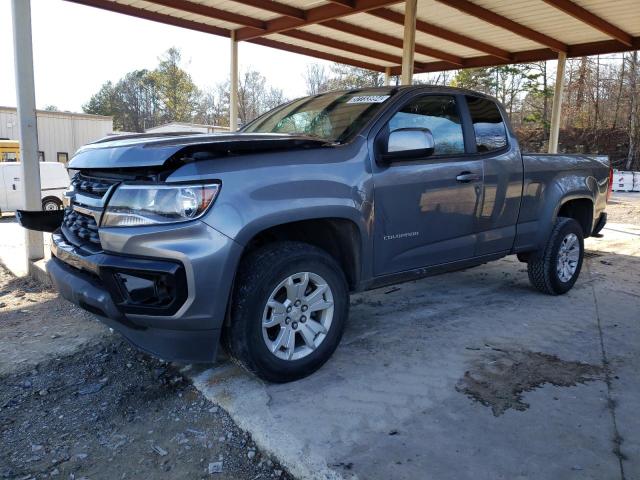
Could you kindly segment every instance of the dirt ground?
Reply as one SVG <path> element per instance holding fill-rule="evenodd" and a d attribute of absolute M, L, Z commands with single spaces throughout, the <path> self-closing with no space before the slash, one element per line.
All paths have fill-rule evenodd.
<path fill-rule="evenodd" d="M 615 223 L 635 224 L 636 225 L 640 224 L 640 193 L 620 193 L 614 192 L 607 206 L 608 222 Z"/>
<path fill-rule="evenodd" d="M 0 378 L 0 478 L 25 480 L 38 478 L 93 479 L 155 478 L 178 479 L 188 478 L 253 479 L 291 478 L 278 464 L 265 456 L 256 448 L 250 437 L 239 429 L 227 414 L 202 396 L 176 368 L 141 354 L 103 327 L 89 315 L 59 299 L 54 292 L 26 279 L 16 279 L 0 266 Z"/>

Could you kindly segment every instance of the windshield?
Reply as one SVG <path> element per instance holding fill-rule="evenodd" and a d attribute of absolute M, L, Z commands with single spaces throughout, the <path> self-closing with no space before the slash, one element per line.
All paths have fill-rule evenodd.
<path fill-rule="evenodd" d="M 247 125 L 242 131 L 250 133 L 279 133 L 294 134 L 317 137 L 332 142 L 344 142 L 360 130 L 395 92 L 393 88 L 385 89 L 378 88 L 366 90 L 332 92 L 304 98 L 292 102 L 268 112 Z"/>

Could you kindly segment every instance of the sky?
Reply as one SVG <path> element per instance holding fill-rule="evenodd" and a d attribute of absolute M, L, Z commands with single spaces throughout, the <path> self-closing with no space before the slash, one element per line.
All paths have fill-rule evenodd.
<path fill-rule="evenodd" d="M 182 51 L 183 66 L 191 75 L 195 83 L 201 88 L 211 87 L 228 78 L 230 58 L 229 39 L 145 20 L 58 0 L 32 0 L 32 26 L 36 99 L 37 108 L 53 105 L 64 111 L 80 112 L 84 103 L 108 80 L 116 81 L 129 71 L 145 68 L 152 69 L 156 67 L 160 56 L 173 45 Z M 328 62 L 247 43 L 239 42 L 239 61 L 241 70 L 250 66 L 263 74 L 271 86 L 283 89 L 286 98 L 294 98 L 305 94 L 303 75 L 307 65 L 314 62 L 329 66 Z M 0 106 L 16 106 L 11 1 L 0 0 Z"/>

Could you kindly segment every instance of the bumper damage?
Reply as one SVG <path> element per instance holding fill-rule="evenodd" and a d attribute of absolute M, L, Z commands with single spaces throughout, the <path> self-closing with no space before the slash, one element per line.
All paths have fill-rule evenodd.
<path fill-rule="evenodd" d="M 130 252 L 112 251 L 89 252 L 68 242 L 59 231 L 52 234 L 52 258 L 46 265 L 53 284 L 64 298 L 99 317 L 102 322 L 120 333 L 138 348 L 168 361 L 197 362 L 211 362 L 215 360 L 221 326 L 224 319 L 232 277 L 225 273 L 240 250 L 237 244 L 204 224 L 200 223 L 172 230 L 165 230 L 164 235 L 150 234 L 155 239 L 152 243 L 142 235 L 129 236 L 129 243 L 125 242 Z"/>

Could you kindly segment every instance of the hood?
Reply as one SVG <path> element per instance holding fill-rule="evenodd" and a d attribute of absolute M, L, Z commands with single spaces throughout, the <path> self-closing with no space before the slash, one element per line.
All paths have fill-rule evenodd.
<path fill-rule="evenodd" d="M 242 133 L 218 134 L 187 134 L 171 133 L 169 134 L 140 134 L 108 137 L 82 147 L 74 156 L 69 164 L 69 169 L 102 169 L 161 166 L 174 155 L 183 150 L 187 152 L 195 150 L 203 151 L 220 156 L 245 154 L 276 150 L 286 150 L 314 148 L 330 145 L 327 141 L 312 137 L 282 134 L 264 134 Z"/>

